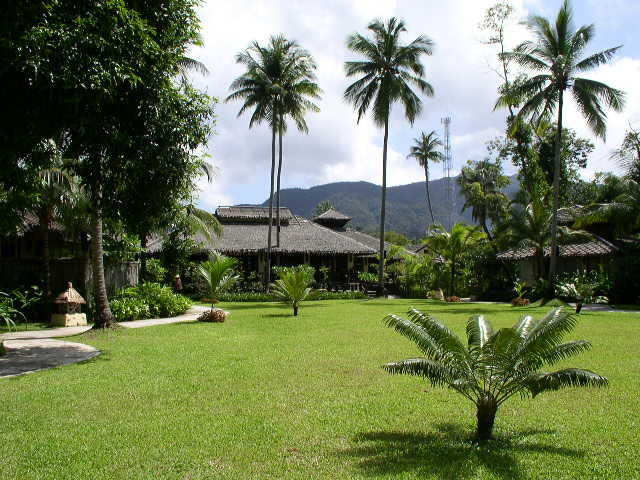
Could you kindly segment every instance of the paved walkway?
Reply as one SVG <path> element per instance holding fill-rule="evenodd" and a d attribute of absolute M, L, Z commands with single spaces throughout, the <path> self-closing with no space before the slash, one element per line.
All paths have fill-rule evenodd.
<path fill-rule="evenodd" d="M 5 348 L 7 354 L 0 357 L 0 377 L 10 377 L 87 360 L 100 354 L 99 350 L 94 347 L 79 343 L 52 339 L 80 334 L 92 328 L 90 326 L 66 327 L 52 329 L 5 333 L 0 336 L 0 340 Z M 176 317 L 133 321 L 119 323 L 123 328 L 139 328 L 151 326 L 193 321 L 209 307 L 195 306 L 184 314 Z"/>

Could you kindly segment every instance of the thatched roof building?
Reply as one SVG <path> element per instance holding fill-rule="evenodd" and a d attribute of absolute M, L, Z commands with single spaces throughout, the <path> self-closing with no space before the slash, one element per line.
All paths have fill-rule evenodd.
<path fill-rule="evenodd" d="M 376 251 L 368 246 L 341 233 L 309 220 L 292 214 L 288 208 L 281 208 L 281 233 L 280 246 L 276 246 L 276 228 L 272 228 L 273 253 L 287 254 L 336 255 L 336 254 L 362 256 L 375 255 Z M 219 238 L 213 238 L 210 242 L 200 236 L 198 240 L 208 247 L 229 255 L 238 255 L 253 254 L 266 251 L 266 247 L 268 231 L 268 207 L 219 207 L 216 212 L 217 217 L 223 225 L 223 235 Z"/>

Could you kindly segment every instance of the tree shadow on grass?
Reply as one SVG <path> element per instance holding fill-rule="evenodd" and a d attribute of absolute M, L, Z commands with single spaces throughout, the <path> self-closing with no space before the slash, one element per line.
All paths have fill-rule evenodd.
<path fill-rule="evenodd" d="M 552 445 L 551 442 L 537 441 L 531 437 L 554 432 L 537 430 L 521 431 L 516 434 L 501 436 L 483 445 L 474 441 L 472 434 L 456 425 L 450 424 L 437 425 L 437 432 L 385 431 L 364 432 L 355 436 L 352 441 L 354 447 L 341 451 L 341 455 L 358 458 L 357 467 L 367 476 L 396 475 L 411 471 L 422 477 L 435 477 L 443 479 L 456 479 L 477 478 L 479 471 L 489 472 L 501 479 L 520 479 L 529 476 L 522 472 L 517 459 L 518 454 L 530 452 L 571 457 L 581 457 L 585 455 L 582 451 Z"/>

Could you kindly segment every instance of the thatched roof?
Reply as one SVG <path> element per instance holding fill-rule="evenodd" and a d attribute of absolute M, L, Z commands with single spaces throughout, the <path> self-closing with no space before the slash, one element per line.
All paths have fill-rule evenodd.
<path fill-rule="evenodd" d="M 577 244 L 559 245 L 559 257 L 596 257 L 612 255 L 618 252 L 618 247 L 603 239 L 598 237 L 593 241 Z M 522 249 L 514 249 L 499 253 L 497 258 L 507 260 L 520 260 L 535 257 L 535 248 L 524 248 Z M 551 251 L 550 247 L 545 247 L 544 252 L 544 256 L 549 258 Z"/>
<path fill-rule="evenodd" d="M 348 237 L 371 248 L 377 253 L 379 249 L 379 239 L 371 235 L 352 229 L 347 229 L 339 233 Z M 392 244 L 388 242 L 384 242 L 385 248 L 385 252 L 389 250 Z"/>
<path fill-rule="evenodd" d="M 257 223 L 268 223 L 269 215 L 269 207 L 251 206 L 224 206 L 218 208 L 215 213 L 216 217 L 223 223 L 236 222 L 240 222 L 244 223 L 248 222 Z M 281 221 L 288 222 L 293 218 L 293 215 L 287 207 L 280 207 L 280 217 Z M 276 218 L 276 209 L 274 206 L 273 211 L 273 218 Z"/>
<path fill-rule="evenodd" d="M 341 228 L 352 219 L 350 217 L 331 208 L 320 215 L 313 218 L 313 221 L 322 225 L 326 226 L 330 228 Z"/>
<path fill-rule="evenodd" d="M 57 304 L 65 304 L 70 303 L 81 304 L 85 304 L 86 302 L 82 296 L 74 289 L 71 282 L 67 282 L 67 290 L 61 293 L 55 298 L 54 303 Z"/>
<path fill-rule="evenodd" d="M 276 253 L 297 254 L 332 255 L 346 254 L 363 256 L 374 255 L 377 251 L 343 234 L 317 224 L 301 217 L 293 216 L 288 224 L 281 227 L 281 238 L 280 247 L 273 247 L 272 251 Z M 198 234 L 194 239 L 200 243 L 204 248 L 215 250 L 228 255 L 236 255 L 253 254 L 266 251 L 268 224 L 256 223 L 248 223 L 240 224 L 235 223 L 223 225 L 223 235 L 210 241 Z M 276 229 L 272 228 L 272 235 L 273 245 L 275 245 L 276 235 Z"/>

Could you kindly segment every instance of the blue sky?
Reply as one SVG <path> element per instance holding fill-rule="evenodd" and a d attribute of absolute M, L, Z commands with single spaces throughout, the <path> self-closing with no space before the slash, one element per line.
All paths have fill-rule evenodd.
<path fill-rule="evenodd" d="M 357 124 L 351 107 L 342 101 L 342 92 L 350 82 L 343 75 L 343 61 L 355 58 L 344 46 L 346 36 L 355 31 L 364 32 L 367 23 L 375 17 L 397 16 L 405 19 L 408 29 L 405 40 L 409 41 L 421 33 L 429 36 L 436 44 L 433 56 L 424 58 L 427 79 L 435 88 L 435 97 L 424 99 L 423 112 L 412 127 L 403 118 L 399 109 L 394 110 L 391 120 L 388 184 L 397 185 L 423 180 L 422 170 L 406 156 L 413 140 L 421 130 L 442 132 L 441 117 L 451 115 L 454 170 L 458 170 L 469 159 L 482 159 L 486 151 L 485 142 L 503 133 L 505 112 L 493 110 L 499 78 L 492 70 L 496 52 L 482 43 L 484 35 L 477 27 L 485 11 L 496 1 L 474 0 L 455 0 L 444 2 L 433 0 L 327 0 L 320 2 L 309 0 L 236 0 L 232 2 L 214 2 L 209 0 L 200 9 L 204 47 L 195 49 L 191 54 L 206 64 L 212 74 L 205 77 L 193 74 L 196 85 L 222 100 L 228 95 L 229 83 L 243 71 L 234 61 L 234 55 L 254 40 L 265 43 L 271 34 L 282 33 L 310 51 L 318 63 L 318 82 L 324 91 L 320 113 L 308 115 L 309 135 L 302 135 L 291 128 L 284 141 L 283 187 L 305 187 L 329 182 L 365 180 L 380 184 L 382 134 L 368 118 Z M 640 124 L 640 46 L 637 40 L 637 20 L 640 16 L 640 0 L 573 0 L 575 24 L 596 23 L 596 35 L 589 52 L 625 44 L 613 62 L 588 75 L 627 92 L 627 107 L 622 114 L 609 114 L 607 144 L 596 141 L 596 149 L 584 174 L 587 178 L 597 171 L 616 170 L 608 157 L 611 150 L 619 145 L 628 123 Z M 270 135 L 266 125 L 249 130 L 247 116 L 236 118 L 241 104 L 221 102 L 217 106 L 217 134 L 210 139 L 209 153 L 219 172 L 213 183 L 201 182 L 200 205 L 211 211 L 218 205 L 261 202 L 269 196 Z M 519 19 L 533 13 L 553 17 L 562 3 L 558 0 L 511 0 Z M 593 137 L 573 106 L 568 104 L 565 114 L 566 123 L 581 135 Z M 527 37 L 527 31 L 515 21 L 506 34 L 512 46 Z M 437 165 L 432 170 L 434 179 L 443 174 Z"/>

